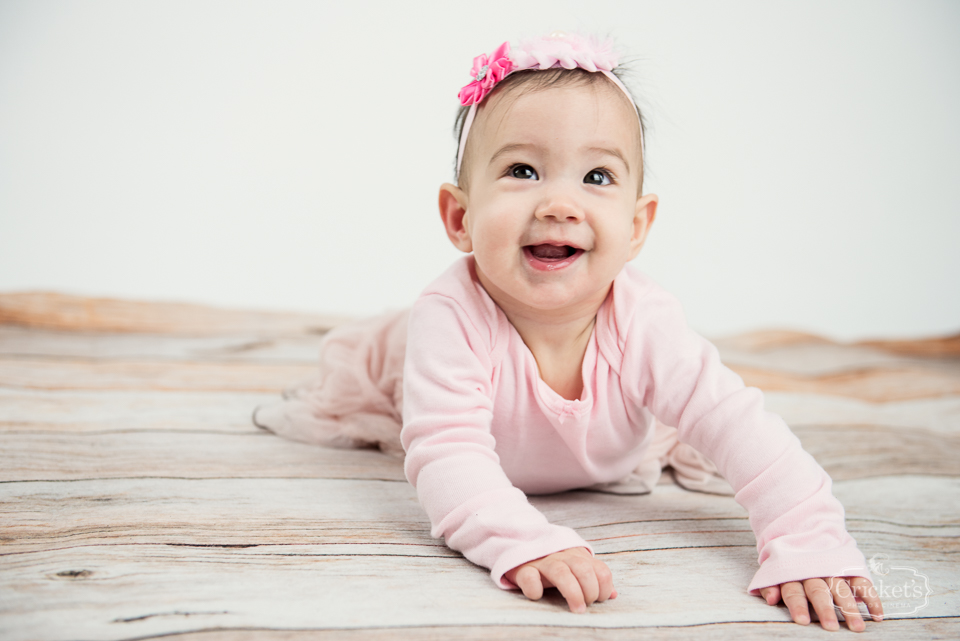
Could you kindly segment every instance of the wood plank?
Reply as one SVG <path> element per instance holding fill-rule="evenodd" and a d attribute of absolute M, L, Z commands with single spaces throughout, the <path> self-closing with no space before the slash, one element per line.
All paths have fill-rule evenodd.
<path fill-rule="evenodd" d="M 135 301 L 107 298 L 94 298 L 47 292 L 18 292 L 0 294 L 0 324 L 6 324 L 66 331 L 78 331 L 192 334 L 201 335 L 239 333 L 278 334 L 321 333 L 345 321 L 344 316 L 223 309 L 202 305 L 183 303 Z"/>
<path fill-rule="evenodd" d="M 159 359 L 213 361 L 282 362 L 315 363 L 322 334 L 266 335 L 261 331 L 242 334 L 193 335 L 129 333 L 125 334 L 47 330 L 39 328 L 0 324 L 0 356 L 50 356 L 89 360 L 106 359 Z M 885 350 L 870 344 L 845 345 L 825 341 L 801 342 L 760 350 L 745 348 L 739 338 L 717 340 L 723 362 L 731 365 L 808 375 L 817 375 L 877 367 L 888 368 L 911 367 L 956 370 L 960 367 L 960 358 L 925 358 Z"/>
<path fill-rule="evenodd" d="M 324 331 L 350 320 L 344 316 L 225 309 L 195 304 L 84 297 L 51 292 L 0 293 L 0 325 L 4 324 L 69 331 L 88 331 L 199 334 L 203 335 L 253 331 L 257 333 L 279 334 Z M 883 340 L 863 341 L 852 345 L 877 349 L 896 354 L 927 357 L 960 357 L 960 334 L 948 336 L 913 340 Z M 765 330 L 715 340 L 722 345 L 760 351 L 791 345 L 829 344 L 833 342 L 807 333 L 785 330 Z"/>
<path fill-rule="evenodd" d="M 73 361 L 30 358 L 0 357 L 0 387 L 40 389 L 124 389 L 239 391 L 278 391 L 314 375 L 317 369 L 311 365 L 291 364 L 214 363 L 147 361 Z M 918 369 L 878 369 L 819 376 L 804 376 L 739 367 L 734 367 L 746 383 L 764 390 L 848 397 L 878 403 L 960 395 L 960 371 L 934 371 Z"/>
<path fill-rule="evenodd" d="M 585 616 L 568 613 L 560 598 L 553 593 L 540 602 L 530 602 L 518 593 L 501 591 L 491 583 L 487 571 L 456 558 L 334 556 L 309 554 L 264 554 L 260 548 L 219 548 L 152 545 L 118 545 L 107 548 L 87 547 L 2 557 L 1 591 L 8 592 L 7 638 L 75 639 L 80 638 L 119 639 L 202 629 L 245 628 L 348 628 L 417 626 L 534 625 L 611 628 L 711 624 L 720 622 L 787 621 L 787 613 L 745 593 L 756 551 L 750 548 L 734 547 L 654 550 L 603 555 L 617 579 L 618 599 L 592 607 Z M 956 565 L 937 559 L 921 560 L 930 583 L 948 590 L 957 588 Z M 951 606 L 931 598 L 923 616 L 952 616 Z M 710 598 L 691 599 L 689 582 L 681 577 L 695 567 L 697 588 Z M 32 616 L 33 602 L 42 593 L 45 617 Z M 179 613 L 193 613 L 187 622 Z"/>
<path fill-rule="evenodd" d="M 186 480 L 184 479 L 104 479 L 95 481 L 10 483 L 0 484 L 0 511 L 5 525 L 0 535 L 0 555 L 78 546 L 125 544 L 153 544 L 227 546 L 275 546 L 280 549 L 306 545 L 340 549 L 370 548 L 364 554 L 421 554 L 445 556 L 453 555 L 443 543 L 429 537 L 429 524 L 412 486 L 405 482 L 368 480 L 255 478 Z"/>
<path fill-rule="evenodd" d="M 71 480 L 95 478 L 131 478 L 149 476 L 182 478 L 259 477 L 347 478 L 351 474 L 362 474 L 357 478 L 377 478 L 402 479 L 401 462 L 369 450 L 336 450 L 288 441 L 264 431 L 252 432 L 213 428 L 204 432 L 45 432 L 13 431 L 0 433 L 0 480 Z M 805 447 L 835 479 L 850 479 L 902 474 L 956 474 L 960 457 L 960 435 L 948 436 L 917 428 L 907 430 L 874 426 L 841 425 L 837 426 L 794 426 Z"/>
<path fill-rule="evenodd" d="M 172 641 L 328 641 L 336 640 L 351 641 L 445 641 L 449 640 L 470 641 L 533 639 L 548 639 L 560 641 L 635 641 L 639 638 L 652 641 L 668 641 L 694 639 L 698 641 L 727 641 L 731 639 L 746 641 L 777 639 L 792 640 L 808 640 L 821 632 L 786 622 L 736 622 L 688 626 L 673 626 L 617 629 L 547 626 L 509 626 L 505 625 L 413 627 L 380 627 L 349 630 L 287 630 L 267 629 L 245 630 L 214 630 L 176 634 L 167 637 Z M 927 641 L 931 639 L 954 639 L 960 637 L 960 617 L 883 621 L 877 624 L 868 623 L 866 639 L 882 641 Z"/>
<path fill-rule="evenodd" d="M 0 484 L 0 510 L 5 526 L 0 536 L 0 554 L 34 552 L 52 548 L 120 544 L 155 544 L 228 546 L 322 546 L 328 550 L 350 549 L 356 554 L 383 554 L 392 546 L 402 546 L 408 554 L 446 555 L 447 549 L 429 536 L 429 525 L 410 484 L 375 480 L 309 479 L 166 479 L 148 478 L 58 482 L 12 482 Z M 713 545 L 755 545 L 745 511 L 733 498 L 687 491 L 675 485 L 663 485 L 650 495 L 626 496 L 584 491 L 530 498 L 551 522 L 575 528 L 602 553 Z M 923 476 L 900 476 L 862 481 L 840 481 L 834 484 L 835 495 L 847 506 L 847 525 L 862 545 L 872 537 L 950 553 L 960 552 L 960 510 L 946 510 L 941 497 L 959 495 L 959 479 Z"/>
<path fill-rule="evenodd" d="M 789 425 L 872 425 L 910 429 L 917 427 L 946 434 L 960 434 L 960 398 L 952 397 L 876 403 L 850 398 L 786 392 L 764 392 L 766 409 L 783 417 Z"/>
<path fill-rule="evenodd" d="M 310 365 L 290 364 L 214 363 L 150 361 L 77 361 L 2 357 L 0 361 L 0 387 L 36 389 L 87 390 L 143 390 L 279 392 L 284 388 L 315 375 L 316 367 Z"/>
<path fill-rule="evenodd" d="M 837 481 L 833 485 L 833 492 L 845 507 L 848 522 L 860 529 L 876 528 L 880 524 L 901 527 L 942 529 L 946 536 L 960 536 L 956 528 L 960 523 L 960 504 L 955 500 L 960 494 L 960 479 L 919 475 L 887 477 Z"/>
<path fill-rule="evenodd" d="M 960 334 L 955 334 L 950 336 L 911 340 L 881 340 L 861 341 L 860 345 L 882 349 L 896 354 L 937 358 L 960 358 Z"/>
<path fill-rule="evenodd" d="M 960 395 L 960 370 L 947 369 L 936 371 L 926 368 L 879 368 L 811 376 L 806 376 L 733 365 L 731 369 L 740 375 L 748 386 L 754 386 L 766 391 L 785 391 L 855 398 L 876 403 Z"/>
<path fill-rule="evenodd" d="M 238 626 L 268 628 L 289 625 L 291 615 L 304 627 L 329 628 L 351 624 L 330 619 L 342 610 L 351 613 L 353 625 L 367 626 L 374 615 L 379 625 L 411 625 L 379 618 L 383 595 L 371 611 L 367 600 L 335 601 L 336 613 L 318 616 L 318 603 L 326 603 L 330 586 L 349 593 L 387 595 L 387 611 L 420 609 L 419 625 L 433 621 L 433 612 L 423 616 L 423 609 L 455 607 L 459 615 L 445 624 L 502 625 L 504 608 L 522 607 L 513 619 L 531 625 L 531 615 L 547 617 L 551 626 L 598 626 L 691 625 L 690 612 L 676 604 L 690 601 L 682 569 L 694 565 L 710 599 L 706 621 L 743 620 L 743 608 L 759 603 L 741 592 L 755 565 L 754 545 L 726 540 L 738 528 L 719 530 L 717 515 L 744 513 L 730 498 L 693 493 L 669 485 L 648 496 L 626 497 L 584 492 L 533 498 L 551 520 L 569 525 L 594 524 L 583 533 L 592 539 L 632 524 L 635 538 L 603 536 L 595 545 L 616 573 L 621 600 L 592 609 L 588 619 L 566 614 L 555 596 L 538 605 L 494 589 L 483 571 L 455 557 L 427 537 L 427 527 L 408 485 L 352 481 L 179 481 L 155 480 L 72 483 L 15 483 L 2 486 L 4 522 L 21 522 L 14 539 L 34 538 L 59 549 L 29 552 L 6 541 L 0 554 L 0 587 L 18 586 L 4 621 L 14 638 L 77 638 L 76 628 L 59 629 L 49 621 L 77 621 L 90 638 L 119 638 L 184 630 Z M 896 519 L 944 521 L 942 497 L 956 494 L 960 481 L 925 476 L 836 483 L 838 497 L 849 500 L 851 529 L 868 555 L 881 551 L 920 569 L 938 587 L 941 599 L 923 614 L 943 616 L 952 605 L 942 591 L 957 588 L 956 507 L 946 531 L 910 526 L 907 534 L 877 530 L 883 526 L 902 527 Z M 396 603 L 392 596 L 407 591 L 412 577 L 429 592 L 427 600 Z M 39 589 L 44 593 L 44 617 L 33 616 L 25 600 Z M 670 620 L 643 621 L 639 613 L 666 609 Z M 322 532 L 336 524 L 357 529 L 352 534 L 331 531 L 331 544 Z M 654 521 L 629 521 L 636 514 L 657 515 Z M 783 612 L 763 606 L 763 621 Z M 148 536 L 164 537 L 166 545 L 150 545 Z M 607 607 L 626 603 L 634 599 L 627 612 Z M 155 628 L 129 624 L 154 620 Z M 941 547 L 952 536 L 952 549 Z"/>
<path fill-rule="evenodd" d="M 888 352 L 878 348 L 858 345 L 843 345 L 832 343 L 799 343 L 780 347 L 757 351 L 726 346 L 718 347 L 722 361 L 728 366 L 788 373 L 805 376 L 816 376 L 874 369 L 929 369 L 935 371 L 960 372 L 960 358 L 922 358 Z"/>
<path fill-rule="evenodd" d="M 156 479 L 123 479 L 60 483 L 11 483 L 0 485 L 0 512 L 8 526 L 0 537 L 0 555 L 95 545 L 164 543 L 172 545 L 239 546 L 271 546 L 280 553 L 291 553 L 296 548 L 322 546 L 323 554 L 334 554 L 448 556 L 454 553 L 429 536 L 429 524 L 409 484 L 375 481 L 308 479 L 224 479 L 202 480 Z M 534 498 L 534 503 L 557 524 L 590 523 L 580 531 L 604 553 L 675 547 L 701 547 L 715 545 L 755 545 L 744 511 L 729 498 L 702 494 L 692 497 L 678 496 L 676 492 L 659 492 L 650 497 L 617 497 L 613 502 L 591 492 Z M 37 520 L 38 511 L 49 516 Z"/>
<path fill-rule="evenodd" d="M 0 434 L 0 481 L 21 481 L 159 477 L 172 478 L 212 478 L 235 477 L 258 478 L 350 478 L 404 481 L 401 461 L 371 450 L 339 450 L 307 445 L 285 440 L 262 431 L 249 434 L 236 434 L 155 432 L 93 434 L 41 433 Z"/>
<path fill-rule="evenodd" d="M 950 435 L 920 428 L 907 429 L 868 425 L 793 425 L 792 430 L 800 439 L 803 446 L 835 480 L 840 480 L 900 474 L 960 475 L 960 434 Z"/>
<path fill-rule="evenodd" d="M 0 432 L 120 432 L 141 431 L 261 433 L 251 420 L 252 409 L 258 405 L 278 401 L 278 396 L 273 393 L 235 392 L 195 392 L 115 391 L 111 390 L 99 391 L 8 389 L 0 388 Z"/>
<path fill-rule="evenodd" d="M 252 406 L 275 398 L 278 390 L 312 374 L 321 326 L 277 317 L 257 325 L 251 315 L 167 308 L 156 326 L 139 324 L 139 310 L 93 304 L 94 314 L 66 314 L 43 331 L 0 325 L 0 593 L 0 637 L 7 638 L 130 638 L 160 634 L 196 638 L 235 638 L 236 633 L 265 638 L 486 638 L 545 636 L 552 638 L 651 638 L 808 636 L 818 632 L 789 624 L 783 608 L 770 608 L 742 592 L 756 565 L 756 549 L 743 509 L 731 498 L 693 493 L 667 483 L 650 496 L 627 497 L 581 492 L 531 498 L 550 520 L 577 528 L 613 568 L 622 597 L 581 617 L 568 614 L 555 593 L 539 604 L 496 589 L 487 576 L 433 539 L 412 488 L 403 480 L 401 462 L 371 451 L 333 450 L 287 442 L 250 426 Z M 870 625 L 870 637 L 958 636 L 960 578 L 960 397 L 954 339 L 846 345 L 791 333 L 760 333 L 722 345 L 749 379 L 768 388 L 767 408 L 781 412 L 835 478 L 834 491 L 847 508 L 847 525 L 868 557 L 881 553 L 928 576 L 936 591 L 923 615 L 949 618 Z M 124 326 L 124 334 L 83 333 L 116 322 Z M 690 595 L 697 590 L 710 596 L 694 603 Z"/>
<path fill-rule="evenodd" d="M 151 430 L 257 432 L 249 417 L 256 405 L 278 401 L 279 397 L 276 393 L 237 392 L 209 392 L 81 390 L 41 390 L 0 388 L 0 432 L 39 431 L 90 432 Z M 855 399 L 783 392 L 765 393 L 765 408 L 780 415 L 791 425 L 872 425 L 909 430 L 919 428 L 945 434 L 960 434 L 960 398 L 950 397 L 886 403 L 872 403 Z"/>
<path fill-rule="evenodd" d="M 737 335 L 712 339 L 714 343 L 726 347 L 759 352 L 791 346 L 806 345 L 824 345 L 828 344 L 878 349 L 897 354 L 928 358 L 960 358 L 960 333 L 944 336 L 914 339 L 870 340 L 851 343 L 838 343 L 817 335 L 789 330 L 760 330 Z"/>
<path fill-rule="evenodd" d="M 196 336 L 170 334 L 164 335 L 131 333 L 127 334 L 52 331 L 9 325 L 0 325 L 0 356 L 55 358 L 66 360 L 160 360 L 215 362 L 247 362 L 316 364 L 320 345 L 322 334 L 309 334 L 286 336 L 266 336 L 258 334 Z"/>

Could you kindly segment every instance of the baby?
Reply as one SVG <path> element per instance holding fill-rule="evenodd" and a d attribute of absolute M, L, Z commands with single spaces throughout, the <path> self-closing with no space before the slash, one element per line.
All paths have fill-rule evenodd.
<path fill-rule="evenodd" d="M 629 263 L 638 254 L 655 219 L 658 197 L 643 193 L 643 125 L 637 105 L 616 74 L 617 58 L 609 44 L 559 33 L 475 58 L 470 83 L 459 92 L 462 105 L 456 183 L 440 186 L 439 210 L 449 240 L 467 255 L 426 288 L 410 311 L 330 333 L 323 350 L 320 380 L 293 392 L 286 403 L 257 410 L 256 423 L 292 438 L 341 445 L 375 443 L 398 452 L 397 431 L 405 454 L 405 472 L 432 524 L 432 534 L 476 564 L 489 568 L 494 582 L 537 600 L 546 588 L 557 587 L 573 612 L 617 596 L 610 570 L 573 529 L 550 524 L 525 496 L 591 487 L 617 492 L 650 491 L 664 462 L 686 470 L 687 487 L 708 478 L 715 489 L 724 483 L 710 473 L 717 469 L 746 509 L 758 543 L 760 567 L 747 589 L 774 605 L 783 600 L 796 623 L 809 624 L 811 604 L 825 629 L 839 628 L 834 603 L 842 610 L 851 631 L 866 628 L 855 601 L 862 600 L 876 621 L 883 615 L 863 557 L 845 528 L 843 508 L 831 493 L 831 480 L 779 417 L 764 411 L 762 394 L 721 364 L 716 348 L 688 328 L 678 302 Z"/>

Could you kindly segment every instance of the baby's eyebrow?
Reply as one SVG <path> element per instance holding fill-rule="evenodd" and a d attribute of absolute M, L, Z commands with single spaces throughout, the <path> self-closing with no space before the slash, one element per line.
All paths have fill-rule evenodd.
<path fill-rule="evenodd" d="M 517 151 L 527 151 L 535 149 L 536 145 L 525 143 L 513 143 L 504 146 L 497 150 L 491 157 L 489 161 L 491 165 L 495 163 L 499 157 Z M 625 155 L 619 149 L 593 146 L 584 148 L 584 151 L 589 152 L 612 156 L 620 160 L 626 167 L 628 174 L 630 170 L 630 164 Z"/>
<path fill-rule="evenodd" d="M 586 149 L 589 151 L 613 156 L 617 158 L 625 165 L 628 172 L 630 171 L 630 164 L 624 154 L 615 148 L 597 147 L 590 147 Z"/>
<path fill-rule="evenodd" d="M 490 160 L 490 164 L 493 164 L 499 157 L 518 150 L 529 150 L 534 148 L 534 145 L 521 143 L 515 143 L 506 145 L 497 150 L 492 156 Z"/>

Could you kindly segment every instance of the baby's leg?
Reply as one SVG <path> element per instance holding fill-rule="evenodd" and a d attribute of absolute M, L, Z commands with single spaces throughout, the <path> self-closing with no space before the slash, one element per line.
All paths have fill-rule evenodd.
<path fill-rule="evenodd" d="M 258 407 L 254 412 L 254 423 L 283 437 L 303 442 L 334 447 L 378 447 L 385 452 L 399 456 L 403 455 L 399 437 L 402 413 L 402 375 L 408 310 L 332 329 L 321 343 L 319 370 L 317 376 L 285 392 L 283 401 Z"/>

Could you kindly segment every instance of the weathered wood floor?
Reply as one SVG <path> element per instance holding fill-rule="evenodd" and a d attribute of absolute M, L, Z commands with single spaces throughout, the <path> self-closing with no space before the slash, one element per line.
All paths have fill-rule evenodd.
<path fill-rule="evenodd" d="M 756 549 L 744 512 L 731 498 L 692 493 L 665 482 L 652 496 L 628 497 L 579 492 L 534 499 L 551 520 L 578 528 L 615 572 L 620 598 L 572 615 L 555 595 L 538 604 L 494 587 L 485 570 L 474 567 L 429 536 L 427 523 L 397 461 L 375 452 L 330 450 L 288 442 L 258 430 L 250 422 L 251 408 L 312 371 L 318 340 L 332 319 L 219 311 L 192 307 L 78 299 L 52 295 L 3 295 L 0 306 L 0 639 L 139 639 L 159 637 L 201 641 L 228 639 L 711 639 L 822 638 L 829 633 L 788 623 L 787 612 L 744 593 L 756 563 Z M 807 447 L 833 476 L 851 531 L 868 557 L 883 555 L 882 575 L 891 589 L 911 579 L 930 593 L 922 599 L 887 598 L 888 621 L 867 624 L 867 639 L 960 638 L 960 339 L 842 345 L 799 334 L 768 331 L 718 342 L 726 361 L 750 383 L 768 391 L 768 407 L 784 415 Z"/>

